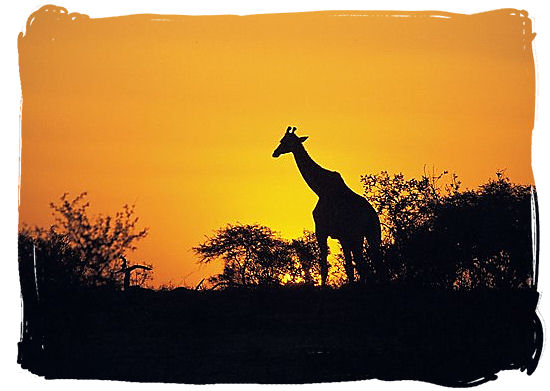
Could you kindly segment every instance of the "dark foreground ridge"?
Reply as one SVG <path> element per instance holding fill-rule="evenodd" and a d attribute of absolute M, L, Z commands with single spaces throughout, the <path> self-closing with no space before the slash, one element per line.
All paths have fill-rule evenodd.
<path fill-rule="evenodd" d="M 288 288 L 257 290 L 193 291 L 181 288 L 171 291 L 131 290 L 125 293 L 94 290 L 68 294 L 61 293 L 42 298 L 39 307 L 25 313 L 26 332 L 19 346 L 19 361 L 23 368 L 47 378 L 104 379 L 146 382 L 208 383 L 288 383 L 329 382 L 375 378 L 385 380 L 413 379 L 449 386 L 469 386 L 495 379 L 500 370 L 519 369 L 530 374 L 536 369 L 542 346 L 542 327 L 535 311 L 539 294 L 533 290 L 481 290 L 473 292 L 454 292 L 402 287 L 368 288 L 355 286 L 337 290 L 312 288 Z"/>

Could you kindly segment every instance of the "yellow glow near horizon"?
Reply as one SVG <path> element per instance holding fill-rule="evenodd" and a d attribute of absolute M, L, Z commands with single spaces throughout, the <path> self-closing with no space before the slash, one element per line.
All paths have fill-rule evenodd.
<path fill-rule="evenodd" d="M 522 34 L 526 18 L 516 15 L 456 16 L 450 19 L 430 18 L 420 12 L 411 18 L 371 17 L 341 17 L 336 12 L 245 16 L 169 17 L 134 16 L 99 19 L 79 18 L 73 22 L 67 15 L 38 15 L 19 44 L 23 100 L 20 222 L 42 225 L 52 222 L 48 204 L 66 191 L 74 195 L 87 190 L 94 212 L 112 213 L 126 203 L 136 203 L 141 225 L 150 227 L 150 234 L 129 259 L 150 261 L 155 267 L 155 286 L 168 282 L 194 284 L 219 270 L 219 264 L 199 268 L 191 249 L 220 226 L 236 222 L 265 224 L 287 237 L 299 236 L 304 228 L 313 229 L 311 213 L 317 199 L 301 178 L 291 156 L 270 157 L 287 125 L 298 126 L 297 134 L 310 136 L 305 145 L 313 158 L 325 168 L 339 171 L 352 189 L 362 194 L 358 176 L 384 170 L 418 177 L 425 165 L 456 172 L 467 187 L 474 187 L 504 168 L 514 182 L 533 183 L 530 154 L 534 107 L 534 72 L 529 37 Z"/>

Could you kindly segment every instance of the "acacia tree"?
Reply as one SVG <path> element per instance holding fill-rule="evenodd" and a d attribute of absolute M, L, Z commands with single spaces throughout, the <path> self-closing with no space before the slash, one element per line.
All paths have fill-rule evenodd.
<path fill-rule="evenodd" d="M 295 259 L 292 277 L 292 281 L 297 282 L 302 282 L 308 285 L 318 285 L 321 279 L 320 272 L 320 265 L 319 261 L 321 254 L 316 240 L 315 233 L 310 231 L 304 230 L 302 236 L 291 241 L 290 246 L 294 254 Z"/>
<path fill-rule="evenodd" d="M 320 252 L 315 233 L 304 229 L 302 236 L 291 241 L 290 246 L 292 250 L 294 261 L 294 273 L 289 281 L 296 284 L 317 285 L 321 285 L 320 264 Z M 348 282 L 344 267 L 345 259 L 340 245 L 338 250 L 332 252 L 328 247 L 328 257 L 329 271 L 327 281 L 328 286 L 339 287 Z"/>
<path fill-rule="evenodd" d="M 277 285 L 281 283 L 286 275 L 292 272 L 292 258 L 289 246 L 285 241 L 277 236 L 270 228 L 256 224 L 248 225 L 237 224 L 233 225 L 229 224 L 224 228 L 217 230 L 214 236 L 210 237 L 203 243 L 192 249 L 200 258 L 199 262 L 208 263 L 221 258 L 225 264 L 222 273 L 210 278 L 209 282 L 215 285 L 248 286 L 269 285 Z"/>
<path fill-rule="evenodd" d="M 249 225 L 237 224 L 227 226 L 216 231 L 217 232 L 192 250 L 200 257 L 199 263 L 209 263 L 216 260 L 223 260 L 224 268 L 220 274 L 210 277 L 208 281 L 215 287 L 220 286 L 236 286 L 297 285 L 301 284 L 312 285 L 320 285 L 320 252 L 314 233 L 305 229 L 302 236 L 289 241 L 282 238 L 275 233 L 270 228 L 256 224 Z M 334 286 L 339 286 L 343 284 L 343 257 L 339 254 L 335 254 L 331 263 L 331 271 L 329 275 L 329 283 Z"/>
<path fill-rule="evenodd" d="M 56 278 L 55 270 L 59 271 L 63 270 L 64 279 L 70 279 L 73 283 L 83 286 L 97 286 L 106 285 L 120 287 L 129 279 L 128 271 L 139 269 L 139 276 L 133 277 L 136 283 L 142 284 L 150 278 L 150 265 L 132 265 L 123 258 L 130 252 L 136 249 L 136 242 L 146 237 L 148 232 L 148 228 L 138 229 L 137 224 L 139 219 L 135 215 L 134 206 L 124 205 L 122 210 L 117 212 L 114 216 L 100 215 L 91 218 L 88 212 L 89 204 L 86 200 L 87 193 L 83 192 L 70 201 L 68 193 L 62 195 L 59 203 L 50 203 L 56 223 L 47 230 L 36 227 L 35 229 L 25 228 L 20 232 L 20 243 L 34 244 L 40 253 L 40 257 L 48 260 L 48 274 L 52 280 Z"/>

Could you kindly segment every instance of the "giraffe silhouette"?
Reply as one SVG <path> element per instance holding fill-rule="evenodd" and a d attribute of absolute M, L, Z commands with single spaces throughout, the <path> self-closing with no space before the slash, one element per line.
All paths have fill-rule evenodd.
<path fill-rule="evenodd" d="M 328 170 L 320 166 L 309 156 L 303 144 L 307 136 L 300 137 L 295 134 L 296 127 L 289 127 L 272 155 L 275 159 L 284 153 L 292 153 L 298 168 L 305 182 L 319 198 L 313 211 L 316 239 L 320 249 L 321 284 L 325 286 L 328 273 L 328 249 L 327 240 L 329 236 L 340 241 L 345 259 L 345 270 L 349 282 L 354 282 L 354 270 L 357 269 L 361 280 L 366 281 L 368 273 L 368 265 L 363 253 L 365 238 L 368 245 L 368 255 L 372 263 L 378 279 L 382 279 L 383 271 L 380 249 L 381 231 L 379 218 L 375 210 L 365 198 L 357 194 L 347 186 L 338 172 Z"/>

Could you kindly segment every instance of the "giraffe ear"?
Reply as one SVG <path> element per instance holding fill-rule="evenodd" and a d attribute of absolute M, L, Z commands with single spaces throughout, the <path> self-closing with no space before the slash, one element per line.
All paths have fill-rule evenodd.
<path fill-rule="evenodd" d="M 308 136 L 301 136 L 303 137 L 299 137 L 300 142 L 302 143 L 307 140 Z"/>

